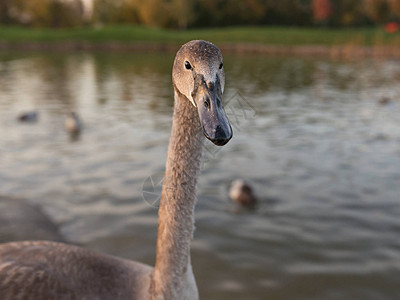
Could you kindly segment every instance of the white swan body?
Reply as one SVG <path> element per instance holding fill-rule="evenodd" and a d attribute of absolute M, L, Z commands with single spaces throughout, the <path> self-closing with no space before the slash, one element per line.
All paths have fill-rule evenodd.
<path fill-rule="evenodd" d="M 103 299 L 107 300 L 150 299 L 180 300 L 198 299 L 198 293 L 190 261 L 190 245 L 194 228 L 194 212 L 197 178 L 199 174 L 204 136 L 219 146 L 226 144 L 232 136 L 232 131 L 221 103 L 225 80 L 221 53 L 215 45 L 204 41 L 191 41 L 181 47 L 176 56 L 172 74 L 175 93 L 174 116 L 159 212 L 156 262 L 154 268 L 137 262 L 125 260 L 104 254 L 65 244 L 42 241 L 20 242 L 0 245 L 0 290 L 1 300 L 16 300 L 71 299 L 88 300 Z"/>

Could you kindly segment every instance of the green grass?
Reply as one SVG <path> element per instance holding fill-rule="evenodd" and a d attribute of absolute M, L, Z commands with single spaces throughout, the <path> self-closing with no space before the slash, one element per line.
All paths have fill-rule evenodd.
<path fill-rule="evenodd" d="M 177 44 L 193 39 L 203 39 L 218 43 L 249 43 L 279 45 L 327 45 L 325 46 L 352 44 L 370 46 L 377 44 L 381 45 L 400 46 L 400 34 L 387 34 L 380 28 L 336 29 L 303 28 L 287 27 L 237 27 L 206 29 L 196 29 L 181 31 L 148 28 L 137 26 L 107 26 L 99 28 L 58 29 L 38 28 L 9 27 L 0 26 L 0 41 L 13 42 L 52 42 L 75 41 L 83 41 L 95 43 L 100 42 L 131 42 Z"/>

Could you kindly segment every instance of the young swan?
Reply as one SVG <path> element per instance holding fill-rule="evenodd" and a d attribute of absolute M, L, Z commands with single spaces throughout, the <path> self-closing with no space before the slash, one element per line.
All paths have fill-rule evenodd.
<path fill-rule="evenodd" d="M 32 241 L 12 243 L 0 245 L 0 294 L 2 300 L 83 299 L 87 300 L 102 299 L 122 300 L 133 299 L 169 299 L 173 300 L 198 299 L 198 293 L 190 261 L 190 244 L 193 234 L 196 185 L 199 173 L 204 136 L 217 145 L 225 145 L 232 136 L 232 130 L 221 103 L 225 80 L 221 54 L 218 48 L 209 42 L 197 40 L 183 45 L 176 55 L 172 72 L 175 95 L 173 122 L 160 205 L 159 214 L 156 260 L 154 268 L 137 262 L 126 260 L 66 244 L 42 241 Z"/>

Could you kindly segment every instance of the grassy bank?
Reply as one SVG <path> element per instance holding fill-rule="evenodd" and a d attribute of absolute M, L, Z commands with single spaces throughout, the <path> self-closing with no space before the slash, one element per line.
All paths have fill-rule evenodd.
<path fill-rule="evenodd" d="M 177 31 L 133 26 L 108 26 L 101 28 L 57 29 L 36 28 L 32 29 L 17 27 L 0 27 L 0 49 L 7 50 L 37 50 L 74 51 L 78 50 L 93 51 L 164 51 L 175 52 L 181 44 L 193 39 L 202 39 L 211 41 L 216 44 L 226 53 L 241 53 L 246 54 L 253 53 L 279 55 L 327 56 L 335 58 L 395 57 L 400 59 L 400 34 L 388 34 L 381 28 L 335 29 L 267 27 L 239 27 Z"/>
<path fill-rule="evenodd" d="M 201 29 L 181 31 L 175 31 L 133 26 L 108 26 L 101 28 L 59 29 L 8 27 L 0 27 L 0 41 L 7 42 L 44 42 L 48 43 L 69 41 L 98 43 L 111 42 L 127 42 L 179 44 L 192 39 L 204 39 L 219 43 L 247 43 L 267 45 L 288 45 L 292 46 L 303 45 L 321 45 L 325 46 L 355 44 L 362 46 L 384 45 L 395 46 L 400 46 L 400 34 L 386 34 L 382 28 L 352 29 L 324 29 L 302 28 L 262 27 L 243 27 L 208 29 Z"/>

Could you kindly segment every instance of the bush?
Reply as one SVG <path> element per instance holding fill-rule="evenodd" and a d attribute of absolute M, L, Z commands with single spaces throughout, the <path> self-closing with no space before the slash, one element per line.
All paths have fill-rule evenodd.
<path fill-rule="evenodd" d="M 72 0 L 68 2 L 60 0 L 16 0 L 8 2 L 7 13 L 10 23 L 14 23 L 33 26 L 58 27 L 65 27 L 78 26 L 83 24 L 83 8 L 81 2 L 78 0 Z"/>

